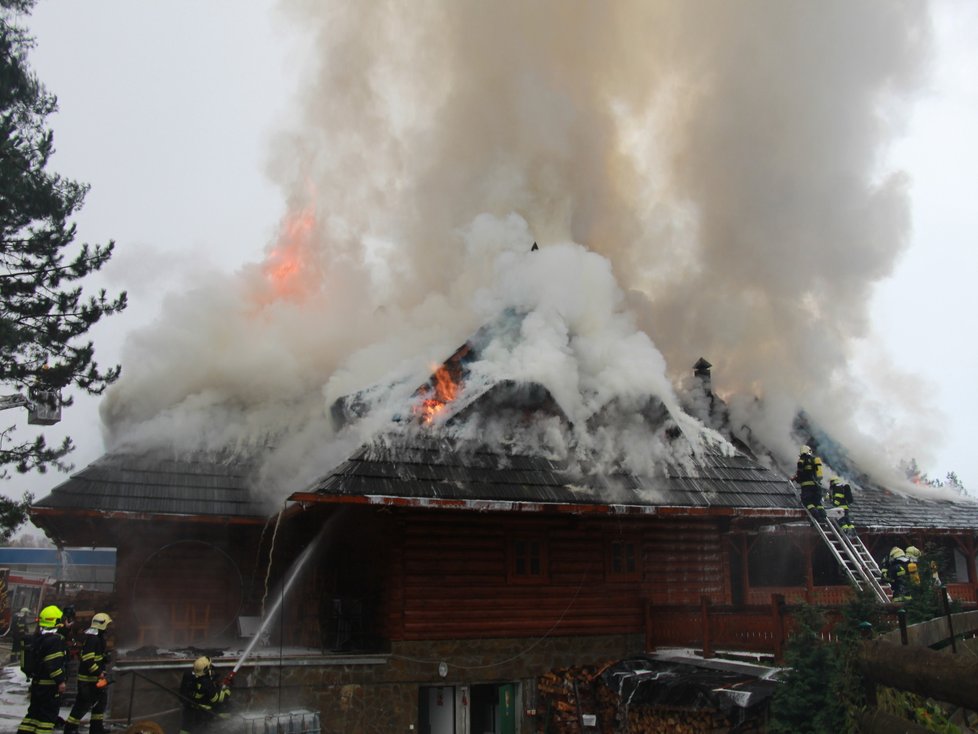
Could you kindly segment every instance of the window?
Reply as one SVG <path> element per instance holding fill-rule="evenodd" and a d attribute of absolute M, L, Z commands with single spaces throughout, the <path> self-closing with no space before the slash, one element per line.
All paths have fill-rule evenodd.
<path fill-rule="evenodd" d="M 639 543 L 635 540 L 618 538 L 608 543 L 606 554 L 606 575 L 609 580 L 639 580 L 641 576 Z"/>
<path fill-rule="evenodd" d="M 805 555 L 793 538 L 781 536 L 759 536 L 752 542 L 748 555 L 749 586 L 754 587 L 770 587 L 805 586 L 807 572 Z"/>
<path fill-rule="evenodd" d="M 509 580 L 517 583 L 536 582 L 546 578 L 547 572 L 546 546 L 544 540 L 537 538 L 523 538 L 511 538 L 509 557 Z"/>

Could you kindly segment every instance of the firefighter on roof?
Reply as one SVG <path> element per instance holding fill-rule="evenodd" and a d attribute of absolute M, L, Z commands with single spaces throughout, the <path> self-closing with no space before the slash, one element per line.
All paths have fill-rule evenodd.
<path fill-rule="evenodd" d="M 211 665 L 211 660 L 205 656 L 201 656 L 194 662 L 192 670 L 184 672 L 179 691 L 183 702 L 183 710 L 180 730 L 179 734 L 199 734 L 207 731 L 218 718 L 223 718 L 223 712 L 230 694 L 229 688 L 218 681 Z"/>
<path fill-rule="evenodd" d="M 820 458 L 815 456 L 811 447 L 805 444 L 801 449 L 798 459 L 796 473 L 792 479 L 800 485 L 802 503 L 811 514 L 820 520 L 825 519 L 825 513 L 822 501 L 822 464 Z"/>
<path fill-rule="evenodd" d="M 112 620 L 108 614 L 101 612 L 92 617 L 91 624 L 84 634 L 79 663 L 78 676 L 78 691 L 76 700 L 66 721 L 65 734 L 77 734 L 82 717 L 91 709 L 90 734 L 104 734 L 104 716 L 107 705 L 107 686 L 106 671 L 110 658 L 105 638 L 105 631 Z"/>
<path fill-rule="evenodd" d="M 62 620 L 62 611 L 56 606 L 51 605 L 43 608 L 38 617 L 39 630 L 26 642 L 22 655 L 22 668 L 31 680 L 29 691 L 30 700 L 27 713 L 17 730 L 17 734 L 48 734 L 54 730 L 59 718 L 60 703 L 66 684 L 67 645 L 59 630 Z"/>
<path fill-rule="evenodd" d="M 842 509 L 843 513 L 840 526 L 843 531 L 850 534 L 854 531 L 854 526 L 849 515 L 849 507 L 853 500 L 851 488 L 849 484 L 844 482 L 838 477 L 833 477 L 830 481 L 829 494 L 833 507 Z"/>

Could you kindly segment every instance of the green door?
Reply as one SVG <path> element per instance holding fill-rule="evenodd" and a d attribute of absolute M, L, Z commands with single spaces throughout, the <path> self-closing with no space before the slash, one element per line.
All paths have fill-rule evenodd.
<path fill-rule="evenodd" d="M 499 724 L 498 734 L 516 734 L 516 684 L 503 684 L 498 687 L 498 702 Z"/>

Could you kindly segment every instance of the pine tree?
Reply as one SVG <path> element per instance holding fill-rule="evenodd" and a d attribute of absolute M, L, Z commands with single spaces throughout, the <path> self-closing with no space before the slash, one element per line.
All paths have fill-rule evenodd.
<path fill-rule="evenodd" d="M 45 170 L 54 151 L 53 134 L 45 125 L 47 117 L 57 110 L 57 99 L 37 80 L 26 59 L 34 41 L 17 21 L 32 9 L 36 0 L 0 0 L 0 388 L 24 394 L 38 388 L 56 391 L 73 386 L 91 394 L 99 394 L 120 375 L 118 366 L 102 370 L 94 359 L 94 344 L 83 339 L 88 331 L 105 316 L 125 309 L 126 293 L 110 298 L 103 289 L 95 296 L 84 297 L 78 281 L 101 268 L 111 258 L 114 242 L 103 245 L 75 244 L 76 228 L 70 220 L 82 205 L 89 187 Z M 19 442 L 13 438 L 14 427 L 0 431 L 0 477 L 9 477 L 6 468 L 13 467 L 19 472 L 43 471 L 51 465 L 66 469 L 63 459 L 74 447 L 68 437 L 57 447 L 49 447 L 41 434 L 33 440 Z M 68 407 L 72 400 L 64 399 L 61 404 Z"/>
<path fill-rule="evenodd" d="M 26 521 L 28 514 L 28 508 L 33 498 L 30 493 L 26 493 L 21 501 L 17 501 L 4 497 L 0 497 L 0 544 L 6 545 L 11 538 L 15 530 Z"/>
<path fill-rule="evenodd" d="M 771 718 L 767 730 L 772 734 L 819 734 L 824 731 L 823 721 L 844 718 L 844 711 L 840 702 L 833 697 L 830 682 L 838 667 L 837 652 L 833 644 L 820 638 L 819 633 L 824 621 L 821 612 L 813 606 L 803 605 L 798 610 L 796 618 L 798 626 L 795 632 L 789 639 L 785 653 L 785 662 L 788 667 L 781 684 L 776 690 L 771 703 Z"/>

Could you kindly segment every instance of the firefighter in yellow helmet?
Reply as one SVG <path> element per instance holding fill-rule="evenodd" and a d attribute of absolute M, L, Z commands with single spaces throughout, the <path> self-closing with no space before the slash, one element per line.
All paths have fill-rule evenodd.
<path fill-rule="evenodd" d="M 881 565 L 881 571 L 882 579 L 891 585 L 893 602 L 905 601 L 910 598 L 908 594 L 908 568 L 909 560 L 904 550 L 897 546 L 893 546 L 887 557 Z"/>
<path fill-rule="evenodd" d="M 104 734 L 104 716 L 107 706 L 107 688 L 106 669 L 111 660 L 104 634 L 112 620 L 107 613 L 101 612 L 93 615 L 89 628 L 85 631 L 79 658 L 77 697 L 65 724 L 65 734 L 77 734 L 81 719 L 91 709 L 91 721 L 89 727 L 89 734 Z"/>
<path fill-rule="evenodd" d="M 907 567 L 908 577 L 912 584 L 919 586 L 921 582 L 920 567 L 920 560 L 921 552 L 917 547 L 910 545 L 905 550 L 905 554 L 908 559 Z"/>
<path fill-rule="evenodd" d="M 849 484 L 844 482 L 839 477 L 832 477 L 829 483 L 829 494 L 833 507 L 843 509 L 843 514 L 840 523 L 840 528 L 848 534 L 854 533 L 854 526 L 849 515 L 849 507 L 853 500 L 851 488 Z"/>
<path fill-rule="evenodd" d="M 218 680 L 213 670 L 210 658 L 202 656 L 195 660 L 192 669 L 185 672 L 182 679 L 179 692 L 183 701 L 183 710 L 180 734 L 199 734 L 208 730 L 212 724 L 224 713 L 231 691 Z"/>
<path fill-rule="evenodd" d="M 805 445 L 801 448 L 797 463 L 796 474 L 791 478 L 799 484 L 802 503 L 806 508 L 816 519 L 822 520 L 826 517 L 822 501 L 822 463 L 819 457 L 815 456 L 811 446 Z"/>
<path fill-rule="evenodd" d="M 59 631 L 63 615 L 60 607 L 49 605 L 42 609 L 38 617 L 38 631 L 25 642 L 21 657 L 21 669 L 30 680 L 29 694 L 30 698 L 27 714 L 17 729 L 17 734 L 47 734 L 53 731 L 58 722 L 61 699 L 65 689 L 67 673 L 67 643 Z"/>

